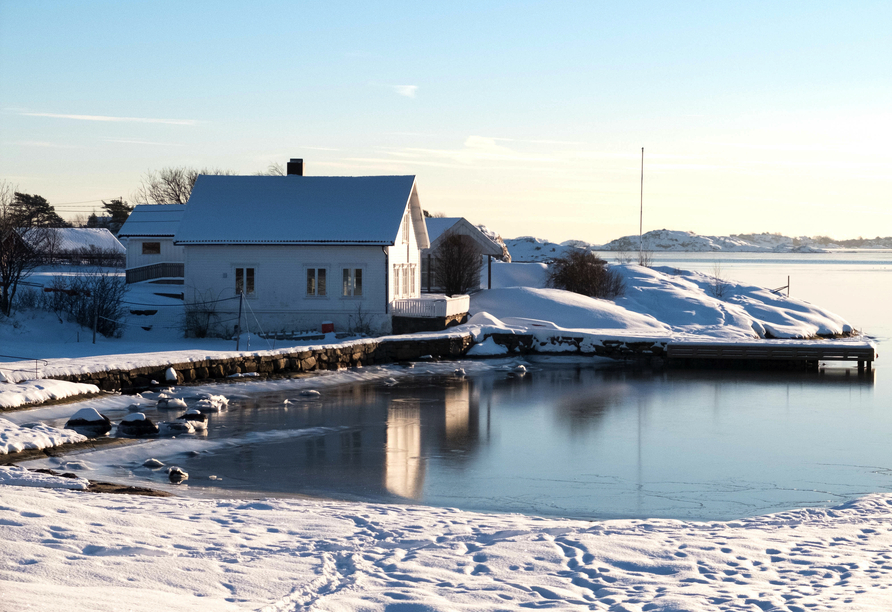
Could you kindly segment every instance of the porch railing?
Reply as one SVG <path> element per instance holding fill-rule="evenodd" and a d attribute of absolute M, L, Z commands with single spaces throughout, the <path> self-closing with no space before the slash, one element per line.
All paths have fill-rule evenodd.
<path fill-rule="evenodd" d="M 126 283 L 129 284 L 147 281 L 160 278 L 184 278 L 184 263 L 163 262 L 129 269 L 126 270 Z"/>
<path fill-rule="evenodd" d="M 418 298 L 407 298 L 394 300 L 392 310 L 394 316 L 425 318 L 443 318 L 468 312 L 470 299 L 467 295 L 449 297 L 441 294 L 426 294 Z"/>

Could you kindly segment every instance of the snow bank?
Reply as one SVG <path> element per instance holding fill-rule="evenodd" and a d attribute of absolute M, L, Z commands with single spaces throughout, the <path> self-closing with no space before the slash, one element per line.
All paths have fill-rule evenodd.
<path fill-rule="evenodd" d="M 6 419 L 0 417 L 0 455 L 31 449 L 43 449 L 58 446 L 62 444 L 87 441 L 87 437 L 72 430 L 60 429 L 40 424 L 31 424 L 17 425 Z"/>
<path fill-rule="evenodd" d="M 638 265 L 616 265 L 610 267 L 622 275 L 626 284 L 626 294 L 616 300 L 616 304 L 630 311 L 650 315 L 665 323 L 680 337 L 705 337 L 730 340 L 743 340 L 769 337 L 778 338 L 809 338 L 850 333 L 853 328 L 843 318 L 804 301 L 776 294 L 766 289 L 700 273 L 677 270 L 667 267 L 646 268 Z"/>
<path fill-rule="evenodd" d="M 44 488 L 85 490 L 89 485 L 89 481 L 82 478 L 71 478 L 36 472 L 17 466 L 0 466 L 0 485 L 37 487 Z"/>
<path fill-rule="evenodd" d="M 527 287 L 485 290 L 471 297 L 471 314 L 486 312 L 504 321 L 506 317 L 532 319 L 551 322 L 563 328 L 595 330 L 634 330 L 660 334 L 668 332 L 668 327 L 650 315 L 632 312 L 610 301 L 597 299 L 557 289 L 538 289 Z"/>
<path fill-rule="evenodd" d="M 15 384 L 8 382 L 0 382 L 0 408 L 13 408 L 33 403 L 38 404 L 50 400 L 62 399 L 78 395 L 92 394 L 99 393 L 99 389 L 96 385 L 78 383 L 49 379 L 29 380 Z M 7 377 L 12 378 L 12 372 L 8 372 Z M 34 374 L 30 371 L 25 374 Z"/>
<path fill-rule="evenodd" d="M 892 496 L 875 494 L 837 508 L 801 510 L 730 522 L 700 523 L 668 520 L 576 521 L 509 515 L 491 515 L 436 508 L 294 500 L 207 500 L 114 496 L 113 509 L 107 496 L 6 486 L 0 508 L 0 545 L 6 562 L 0 568 L 4 605 L 10 609 L 91 611 L 130 610 L 200 611 L 205 610 L 377 610 L 486 611 L 533 608 L 672 611 L 833 609 L 883 611 L 891 600 L 889 552 L 892 542 L 888 522 Z"/>

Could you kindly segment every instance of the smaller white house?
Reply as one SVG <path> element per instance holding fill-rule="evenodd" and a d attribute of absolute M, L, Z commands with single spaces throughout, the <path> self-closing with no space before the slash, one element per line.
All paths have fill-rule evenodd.
<path fill-rule="evenodd" d="M 491 263 L 493 258 L 501 258 L 508 254 L 506 248 L 463 217 L 454 218 L 444 218 L 434 217 L 425 219 L 430 241 L 430 247 L 422 251 L 422 290 L 429 293 L 440 291 L 433 276 L 433 263 L 437 250 L 444 240 L 453 235 L 459 235 L 466 236 L 471 239 L 482 255 L 481 264 L 481 288 L 491 288 Z"/>
<path fill-rule="evenodd" d="M 127 283 L 150 281 L 161 281 L 172 284 L 183 284 L 185 255 L 183 246 L 173 244 L 173 240 L 185 211 L 185 205 L 168 204 L 166 205 L 137 205 L 119 231 L 118 238 L 126 244 L 126 273 Z"/>
<path fill-rule="evenodd" d="M 124 247 L 107 228 L 34 228 L 24 233 L 24 239 L 29 245 L 42 251 L 49 262 L 68 262 L 73 264 L 111 266 L 120 266 L 124 258 Z"/>

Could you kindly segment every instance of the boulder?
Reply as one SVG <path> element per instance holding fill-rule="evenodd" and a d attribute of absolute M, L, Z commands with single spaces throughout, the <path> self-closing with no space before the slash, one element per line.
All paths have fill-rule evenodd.
<path fill-rule="evenodd" d="M 106 416 L 99 413 L 94 408 L 83 408 L 74 414 L 65 425 L 65 428 L 74 430 L 89 437 L 94 437 L 106 434 L 111 430 L 112 426 L 110 419 Z"/>
<path fill-rule="evenodd" d="M 174 484 L 179 484 L 183 482 L 188 479 L 188 473 L 178 467 L 174 466 L 168 469 L 169 481 Z"/>
<path fill-rule="evenodd" d="M 190 422 L 195 430 L 204 430 L 207 428 L 208 416 L 197 409 L 191 409 L 179 416 L 178 420 Z"/>
<path fill-rule="evenodd" d="M 129 414 L 122 419 L 117 428 L 118 434 L 128 436 L 138 437 L 157 434 L 160 429 L 143 413 L 137 412 Z"/>

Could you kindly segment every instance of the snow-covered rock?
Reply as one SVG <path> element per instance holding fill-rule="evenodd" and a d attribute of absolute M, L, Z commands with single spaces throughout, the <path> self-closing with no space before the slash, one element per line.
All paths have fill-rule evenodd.
<path fill-rule="evenodd" d="M 159 432 L 159 428 L 144 413 L 138 412 L 126 415 L 117 426 L 118 433 L 122 435 L 137 437 L 156 434 Z"/>
<path fill-rule="evenodd" d="M 74 430 L 82 434 L 92 437 L 102 435 L 110 431 L 112 427 L 110 419 L 106 416 L 101 414 L 93 408 L 84 408 L 77 411 L 66 423 L 65 428 Z"/>

